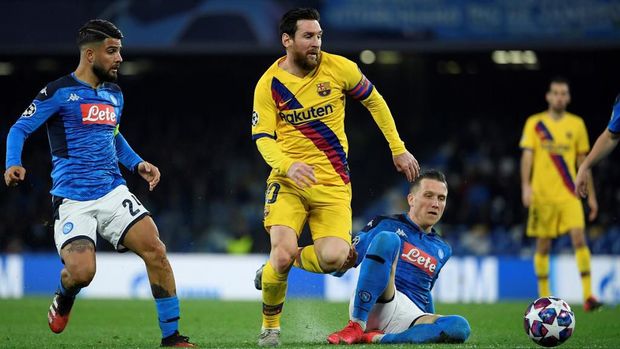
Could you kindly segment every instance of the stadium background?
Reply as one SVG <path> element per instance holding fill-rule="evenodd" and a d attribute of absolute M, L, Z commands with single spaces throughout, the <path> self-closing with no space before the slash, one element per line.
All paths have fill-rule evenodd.
<path fill-rule="evenodd" d="M 620 52 L 620 1 L 582 0 L 527 2 L 469 0 L 277 1 L 106 1 L 0 1 L 0 140 L 0 153 L 5 154 L 6 136 L 11 125 L 45 84 L 74 70 L 79 59 L 73 42 L 77 28 L 90 18 L 102 17 L 114 21 L 125 34 L 120 82 L 126 98 L 122 132 L 139 154 L 159 167 L 164 177 L 152 194 L 141 180 L 126 172 L 127 183 L 153 214 L 174 262 L 182 296 L 223 298 L 258 298 L 258 293 L 236 295 L 201 285 L 183 284 L 184 278 L 197 279 L 192 264 L 217 271 L 220 265 L 242 260 L 240 268 L 220 275 L 238 275 L 243 289 L 268 250 L 268 240 L 261 225 L 264 183 L 269 170 L 249 137 L 254 82 L 282 52 L 277 32 L 277 21 L 286 9 L 299 5 L 316 7 L 321 11 L 325 51 L 341 54 L 355 61 L 388 101 L 404 142 L 424 167 L 437 167 L 448 174 L 450 189 L 448 206 L 440 229 L 458 257 L 452 263 L 463 287 L 450 296 L 448 273 L 444 273 L 447 294 L 439 299 L 462 301 L 492 301 L 505 298 L 532 298 L 536 291 L 530 263 L 533 245 L 523 235 L 524 212 L 520 200 L 518 143 L 525 117 L 546 108 L 544 96 L 550 78 L 559 74 L 570 79 L 573 100 L 568 110 L 584 117 L 592 144 L 606 125 L 618 87 Z M 0 185 L 0 298 L 52 292 L 60 265 L 54 252 L 49 191 L 50 159 L 45 131 L 40 129 L 26 143 L 23 159 L 28 181 L 14 190 Z M 346 125 L 350 146 L 349 159 L 352 173 L 354 222 L 357 229 L 375 215 L 405 210 L 406 181 L 393 168 L 388 148 L 368 112 L 357 102 L 348 103 Z M 618 154 L 613 154 L 594 169 L 600 208 L 599 218 L 586 229 L 594 257 L 594 288 L 609 302 L 620 301 L 620 192 Z M 93 296 L 148 297 L 148 284 L 139 289 L 143 271 L 132 257 L 101 254 Z M 330 297 L 331 292 L 346 298 L 337 281 L 299 274 L 300 283 L 313 283 L 293 294 Z M 97 286 L 117 262 L 141 269 L 128 276 L 126 289 L 116 296 L 112 287 Z M 566 254 L 553 262 L 565 275 L 575 275 L 570 241 L 564 237 L 555 243 L 553 251 Z M 99 252 L 111 251 L 105 240 L 98 245 Z M 485 294 L 485 280 L 496 286 Z M 568 279 L 552 281 L 558 287 Z"/>

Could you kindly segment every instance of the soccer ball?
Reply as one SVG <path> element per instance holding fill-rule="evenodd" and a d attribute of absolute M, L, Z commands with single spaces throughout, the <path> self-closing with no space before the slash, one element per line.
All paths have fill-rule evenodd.
<path fill-rule="evenodd" d="M 531 303 L 527 308 L 524 315 L 524 328 L 527 335 L 535 342 L 540 345 L 547 347 L 552 347 L 560 345 L 568 339 L 573 334 L 575 327 L 575 317 L 569 305 L 564 300 L 554 297 L 542 297 Z"/>

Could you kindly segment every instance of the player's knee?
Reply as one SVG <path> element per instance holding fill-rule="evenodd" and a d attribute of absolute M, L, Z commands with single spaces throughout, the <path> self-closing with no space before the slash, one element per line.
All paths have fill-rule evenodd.
<path fill-rule="evenodd" d="M 585 246 L 587 246 L 586 241 L 586 239 L 583 230 L 579 230 L 575 233 L 571 232 L 571 238 L 573 246 L 576 249 L 581 248 Z"/>
<path fill-rule="evenodd" d="M 158 239 L 147 244 L 143 250 L 139 253 L 142 258 L 146 264 L 152 267 L 163 268 L 169 268 L 169 264 L 166 253 L 166 248 L 165 244 Z"/>
<path fill-rule="evenodd" d="M 442 331 L 448 336 L 448 341 L 461 343 L 466 341 L 471 333 L 471 329 L 469 324 L 467 320 L 463 317 L 458 315 L 451 315 L 447 316 L 444 316 L 437 319 L 436 323 L 442 327 Z"/>
<path fill-rule="evenodd" d="M 367 255 L 374 255 L 379 256 L 385 259 L 391 263 L 395 258 L 396 254 L 400 249 L 400 245 L 401 241 L 399 236 L 395 232 L 382 231 L 375 236 L 372 241 L 367 251 Z"/>
<path fill-rule="evenodd" d="M 321 267 L 324 272 L 328 273 L 336 271 L 340 269 L 345 263 L 349 254 L 350 248 L 349 244 L 344 242 L 337 246 L 332 246 L 328 249 L 324 249 L 317 251 L 317 257 L 319 261 Z"/>
<path fill-rule="evenodd" d="M 278 273 L 285 273 L 288 271 L 296 257 L 297 249 L 293 250 L 282 248 L 276 248 L 271 251 L 270 260 L 272 266 L 274 270 Z"/>

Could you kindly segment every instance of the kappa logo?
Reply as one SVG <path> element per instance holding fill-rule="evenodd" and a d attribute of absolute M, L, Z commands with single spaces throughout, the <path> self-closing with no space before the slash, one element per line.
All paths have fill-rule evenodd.
<path fill-rule="evenodd" d="M 406 237 L 406 235 L 404 231 L 400 228 L 399 227 L 396 231 L 396 234 L 402 237 Z"/>
<path fill-rule="evenodd" d="M 68 101 L 77 101 L 83 98 L 74 93 L 71 93 L 67 100 Z"/>
<path fill-rule="evenodd" d="M 114 107 L 104 104 L 81 104 L 80 106 L 82 114 L 82 124 L 102 124 L 115 126 L 117 122 L 117 116 Z"/>
<path fill-rule="evenodd" d="M 405 241 L 403 247 L 403 252 L 400 258 L 404 261 L 413 265 L 417 267 L 426 273 L 430 276 L 434 276 L 437 266 L 437 260 L 432 256 L 413 245 Z"/>
<path fill-rule="evenodd" d="M 39 93 L 47 96 L 47 86 L 43 88 Z"/>
<path fill-rule="evenodd" d="M 355 236 L 352 240 L 352 244 L 353 246 L 357 246 L 359 243 L 361 239 L 359 235 L 357 236 Z"/>
<path fill-rule="evenodd" d="M 37 109 L 35 104 L 33 103 L 31 103 L 27 109 L 23 112 L 21 116 L 26 118 L 30 117 L 34 114 L 35 114 Z"/>
<path fill-rule="evenodd" d="M 330 82 L 321 82 L 317 84 L 317 91 L 318 95 L 323 97 L 328 96 L 331 92 Z"/>

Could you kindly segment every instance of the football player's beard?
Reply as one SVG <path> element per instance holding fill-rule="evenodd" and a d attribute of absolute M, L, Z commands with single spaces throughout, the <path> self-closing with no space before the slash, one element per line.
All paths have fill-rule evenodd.
<path fill-rule="evenodd" d="M 96 77 L 102 82 L 116 82 L 117 80 L 117 74 L 113 74 L 96 64 L 94 64 L 92 70 Z"/>
<path fill-rule="evenodd" d="M 320 60 L 320 52 L 318 52 L 317 55 L 317 60 L 315 61 L 311 61 L 306 53 L 299 53 L 295 55 L 295 63 L 305 71 L 309 72 L 315 68 Z"/>

